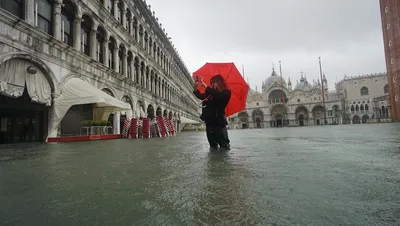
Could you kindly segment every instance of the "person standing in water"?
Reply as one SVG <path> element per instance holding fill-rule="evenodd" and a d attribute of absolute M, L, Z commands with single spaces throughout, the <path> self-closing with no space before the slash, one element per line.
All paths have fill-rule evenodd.
<path fill-rule="evenodd" d="M 230 150 L 230 141 L 228 135 L 227 129 L 226 127 L 228 124 L 225 114 L 225 109 L 230 99 L 231 95 L 231 91 L 227 87 L 224 79 L 221 75 L 217 74 L 210 79 L 211 87 L 208 87 L 204 82 L 202 77 L 197 78 L 193 85 L 194 89 L 193 93 L 198 99 L 202 100 L 202 113 L 200 119 L 204 121 L 206 125 L 206 134 L 209 144 L 211 148 L 218 148 L 218 144 L 220 148 Z M 200 85 L 205 87 L 205 93 L 202 93 L 196 88 Z"/>

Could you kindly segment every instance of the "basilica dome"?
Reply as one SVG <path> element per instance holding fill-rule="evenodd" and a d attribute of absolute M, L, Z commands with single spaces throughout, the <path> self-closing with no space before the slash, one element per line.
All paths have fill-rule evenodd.
<path fill-rule="evenodd" d="M 308 83 L 307 78 L 306 78 L 302 76 L 301 77 L 300 82 L 296 84 L 295 89 L 295 90 L 297 89 L 304 90 L 308 90 L 313 87 L 312 86 L 312 85 Z"/>
<path fill-rule="evenodd" d="M 278 76 L 274 69 L 273 70 L 270 77 L 267 78 L 264 83 L 265 87 L 270 87 L 274 85 L 275 84 L 279 84 L 280 86 L 282 80 L 283 83 L 283 86 L 286 87 L 286 81 L 282 78 L 280 77 L 282 76 Z"/>

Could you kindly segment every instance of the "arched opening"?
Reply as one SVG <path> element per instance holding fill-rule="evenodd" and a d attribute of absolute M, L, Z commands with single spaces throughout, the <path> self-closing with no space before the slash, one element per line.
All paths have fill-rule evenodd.
<path fill-rule="evenodd" d="M 48 118 L 48 106 L 52 104 L 51 93 L 54 91 L 51 85 L 51 81 L 47 72 L 41 69 L 40 65 L 31 62 L 23 59 L 17 59 L 13 58 L 4 62 L 0 66 L 0 91 L 0 144 L 8 143 L 27 142 L 39 142 L 44 141 L 47 136 Z"/>
<path fill-rule="evenodd" d="M 389 93 L 389 88 L 387 84 L 384 86 L 384 91 L 385 95 L 387 93 Z"/>
<path fill-rule="evenodd" d="M 129 79 L 132 79 L 133 77 L 133 71 L 134 69 L 132 68 L 133 56 L 132 52 L 130 51 L 128 51 L 127 58 L 127 75 Z"/>
<path fill-rule="evenodd" d="M 154 119 L 155 115 L 154 109 L 152 105 L 150 104 L 149 103 L 147 110 L 147 117 L 151 119 L 152 120 Z"/>
<path fill-rule="evenodd" d="M 246 111 L 242 112 L 241 111 L 238 115 L 240 125 L 242 129 L 247 129 L 249 127 L 248 122 L 248 117 L 249 117 Z"/>
<path fill-rule="evenodd" d="M 260 128 L 264 127 L 262 123 L 264 120 L 264 116 L 263 112 L 259 109 L 255 109 L 252 113 L 252 120 L 254 123 L 254 128 Z"/>
<path fill-rule="evenodd" d="M 147 113 L 145 111 L 145 106 L 143 102 L 139 100 L 136 105 L 136 111 L 137 109 L 136 116 L 137 118 L 138 116 L 141 120 L 143 117 L 147 117 Z"/>
<path fill-rule="evenodd" d="M 354 105 L 351 105 L 351 112 L 354 112 L 355 110 Z"/>
<path fill-rule="evenodd" d="M 161 116 L 162 112 L 161 106 L 160 108 L 159 106 L 156 110 L 156 116 Z"/>
<path fill-rule="evenodd" d="M 367 115 L 363 115 L 362 119 L 362 123 L 367 123 L 369 119 L 369 116 Z"/>
<path fill-rule="evenodd" d="M 168 113 L 166 109 L 165 109 L 163 113 L 163 117 L 167 117 L 168 115 Z"/>
<path fill-rule="evenodd" d="M 360 90 L 360 94 L 363 95 L 368 95 L 369 93 L 369 91 L 367 87 L 362 87 Z"/>
<path fill-rule="evenodd" d="M 121 25 L 122 23 L 123 25 L 124 10 L 123 11 L 124 7 L 124 2 L 121 0 L 119 0 L 118 5 L 118 19 Z"/>
<path fill-rule="evenodd" d="M 352 120 L 353 124 L 360 124 L 361 122 L 360 117 L 357 115 L 355 115 Z"/>
<path fill-rule="evenodd" d="M 99 26 L 97 29 L 96 36 L 97 43 L 96 47 L 96 51 L 97 61 L 102 62 L 100 63 L 106 64 L 106 62 L 104 60 L 105 45 L 105 41 L 106 33 L 104 29 L 104 28 Z"/>
<path fill-rule="evenodd" d="M 132 28 L 131 30 L 132 20 L 132 15 L 130 10 L 128 7 L 126 14 L 126 29 L 130 35 L 131 33 L 132 35 Z"/>
<path fill-rule="evenodd" d="M 103 1 L 108 1 L 108 10 L 113 16 L 114 14 L 114 2 L 117 0 L 105 0 Z"/>
<path fill-rule="evenodd" d="M 169 112 L 169 113 L 168 119 L 169 118 L 171 121 L 173 116 L 172 111 Z"/>
<path fill-rule="evenodd" d="M 145 77 L 145 88 L 148 89 L 149 89 L 149 84 L 150 70 L 149 66 L 146 66 Z"/>
<path fill-rule="evenodd" d="M 69 0 L 63 0 L 63 2 L 61 10 L 61 28 L 62 32 L 61 33 L 63 42 L 71 46 L 73 46 L 74 40 L 74 22 L 76 18 L 76 8 L 74 4 Z"/>
<path fill-rule="evenodd" d="M 287 103 L 287 97 L 284 91 L 283 93 L 282 90 L 274 90 L 269 94 L 268 98 L 268 102 L 271 104 L 282 103 L 282 98 L 285 103 Z"/>
<path fill-rule="evenodd" d="M 135 68 L 134 71 L 134 76 L 136 84 L 139 84 L 140 67 L 140 62 L 138 57 L 135 57 L 134 68 Z"/>
<path fill-rule="evenodd" d="M 120 119 L 120 127 L 122 131 L 122 128 L 124 128 L 124 123 L 127 118 L 128 120 L 127 112 L 121 112 Z M 133 111 L 133 104 L 132 100 L 128 95 L 127 97 L 126 95 L 122 97 L 121 101 L 122 101 L 129 104 L 132 111 Z"/>
<path fill-rule="evenodd" d="M 91 44 L 91 35 L 90 35 L 92 31 L 93 23 L 92 19 L 87 15 L 83 15 L 81 25 L 81 51 L 87 55 L 88 56 L 90 56 Z"/>
<path fill-rule="evenodd" d="M 35 4 L 35 8 L 38 10 L 33 13 L 36 17 L 35 25 L 41 30 L 48 34 L 53 35 L 53 2 L 50 0 L 36 0 Z M 8 2 L 6 1 L 0 1 L 3 2 Z M 24 9 L 22 8 L 16 8 L 19 9 Z"/>
<path fill-rule="evenodd" d="M 271 113 L 272 121 L 270 121 L 270 126 L 273 127 L 283 127 L 287 124 L 286 120 L 287 116 L 287 108 L 283 105 L 280 104 L 276 105 L 271 109 Z"/>
<path fill-rule="evenodd" d="M 308 117 L 309 113 L 306 107 L 304 106 L 298 106 L 295 111 L 295 115 L 297 122 L 299 126 L 304 126 L 308 125 Z"/>
<path fill-rule="evenodd" d="M 116 62 L 114 61 L 115 51 L 117 47 L 117 45 L 116 40 L 112 37 L 108 38 L 110 39 L 108 46 L 109 52 L 108 67 L 114 70 L 115 71 L 116 69 L 115 64 Z"/>
<path fill-rule="evenodd" d="M 144 86 L 145 74 L 146 67 L 144 62 L 142 61 L 140 65 L 141 65 L 140 70 L 140 85 L 143 87 Z"/>
<path fill-rule="evenodd" d="M 314 120 L 314 124 L 317 125 L 319 125 L 326 124 L 324 120 L 325 114 L 325 110 L 323 106 L 317 105 L 313 108 L 312 112 Z"/>
<path fill-rule="evenodd" d="M 119 49 L 118 55 L 119 65 L 119 73 L 123 75 L 124 75 L 125 71 L 124 72 L 125 68 L 124 70 L 124 64 L 123 60 L 126 54 L 126 49 L 124 45 L 122 44 L 120 44 Z"/>

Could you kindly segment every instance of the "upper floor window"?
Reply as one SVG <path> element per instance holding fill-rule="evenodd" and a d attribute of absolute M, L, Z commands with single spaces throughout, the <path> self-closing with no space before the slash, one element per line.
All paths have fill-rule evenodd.
<path fill-rule="evenodd" d="M 24 18 L 24 14 L 23 16 L 24 10 L 24 1 L 22 0 L 0 0 L 0 8 L 2 8 L 14 15 L 22 19 Z"/>
<path fill-rule="evenodd" d="M 388 85 L 385 85 L 384 88 L 384 92 L 385 94 L 389 92 Z"/>
<path fill-rule="evenodd" d="M 360 91 L 361 95 L 368 95 L 369 94 L 368 89 L 367 87 L 362 87 Z"/>
<path fill-rule="evenodd" d="M 36 0 L 35 5 L 34 13 L 35 19 L 35 26 L 36 26 L 41 30 L 51 35 L 52 33 L 52 24 L 53 18 L 52 20 L 53 5 L 51 1 L 49 0 Z"/>
<path fill-rule="evenodd" d="M 61 12 L 61 17 L 62 25 L 61 23 L 62 34 L 62 38 L 63 42 L 69 44 L 67 45 L 73 46 L 73 30 L 76 10 L 74 5 L 68 0 L 64 0 L 63 2 L 63 6 Z"/>

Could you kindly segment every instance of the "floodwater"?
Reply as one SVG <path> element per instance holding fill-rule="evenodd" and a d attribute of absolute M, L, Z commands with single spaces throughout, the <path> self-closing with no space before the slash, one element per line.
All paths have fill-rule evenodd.
<path fill-rule="evenodd" d="M 119 140 L 55 144 L 25 144 L 0 146 L 0 225 L 175 225 L 400 225 L 400 124 L 384 124 L 366 125 L 353 125 L 228 131 L 232 142 L 232 150 L 225 152 L 210 152 L 203 132 L 182 133 L 175 137 L 146 140 Z"/>

